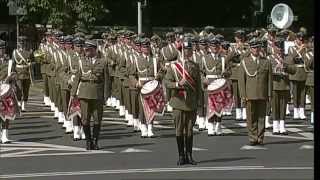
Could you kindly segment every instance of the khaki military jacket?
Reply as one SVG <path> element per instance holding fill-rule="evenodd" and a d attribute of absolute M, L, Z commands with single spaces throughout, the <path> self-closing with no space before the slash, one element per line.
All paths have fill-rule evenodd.
<path fill-rule="evenodd" d="M 290 87 L 289 74 L 294 74 L 296 70 L 295 65 L 294 66 L 293 62 L 289 62 L 290 59 L 282 57 L 277 56 L 273 54 L 274 55 L 269 55 L 267 58 L 270 62 L 272 66 L 272 76 L 273 86 L 273 90 L 278 90 L 276 91 L 283 90 L 290 90 Z"/>
<path fill-rule="evenodd" d="M 302 50 L 299 54 L 298 50 L 299 49 L 295 46 L 289 48 L 288 59 L 289 57 L 290 61 L 293 61 L 296 67 L 296 73 L 292 75 L 289 75 L 289 79 L 291 80 L 298 81 L 306 81 L 307 75 L 306 71 L 305 70 L 305 65 L 304 63 L 305 59 L 305 55 L 306 51 L 304 50 Z"/>
<path fill-rule="evenodd" d="M 13 52 L 13 57 L 12 55 L 14 62 L 13 69 L 16 71 L 17 75 L 17 79 L 30 79 L 31 75 L 30 76 L 31 70 L 31 52 L 26 50 L 20 49 L 15 49 Z"/>
<path fill-rule="evenodd" d="M 305 64 L 304 62 L 305 66 L 305 70 L 307 74 L 306 83 L 307 86 L 314 86 L 314 51 L 315 50 L 311 49 L 306 53 L 304 54 Z"/>
<path fill-rule="evenodd" d="M 259 56 L 255 61 L 253 58 L 251 54 L 249 54 L 241 61 L 240 72 L 239 84 L 240 88 L 240 96 L 242 99 L 255 100 L 267 100 L 269 96 L 270 98 L 272 95 L 272 69 L 270 61 L 269 62 L 266 58 Z"/>
<path fill-rule="evenodd" d="M 77 96 L 81 99 L 89 99 L 104 100 L 104 89 L 107 78 L 107 65 L 103 59 L 99 58 L 89 58 L 85 57 L 87 58 L 83 58 L 78 61 L 78 66 L 79 68 L 74 83 L 73 87 L 72 85 L 71 95 L 76 96 Z"/>
<path fill-rule="evenodd" d="M 200 70 L 199 65 L 192 61 L 193 60 L 189 60 L 185 62 L 185 68 L 192 78 L 194 83 L 193 88 L 190 88 L 192 87 L 188 85 L 181 87 L 177 83 L 183 78 L 177 72 L 174 66 L 175 62 L 171 62 L 170 67 L 166 72 L 165 76 L 164 81 L 166 88 L 170 89 L 171 95 L 171 99 L 169 100 L 169 104 L 175 109 L 186 111 L 194 111 L 197 109 L 199 101 L 201 88 L 201 83 Z"/>

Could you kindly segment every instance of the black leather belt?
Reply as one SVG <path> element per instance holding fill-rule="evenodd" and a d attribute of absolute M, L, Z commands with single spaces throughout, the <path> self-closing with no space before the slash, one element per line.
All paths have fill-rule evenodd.
<path fill-rule="evenodd" d="M 81 82 L 85 82 L 94 83 L 102 83 L 102 81 L 100 80 L 81 80 Z"/>

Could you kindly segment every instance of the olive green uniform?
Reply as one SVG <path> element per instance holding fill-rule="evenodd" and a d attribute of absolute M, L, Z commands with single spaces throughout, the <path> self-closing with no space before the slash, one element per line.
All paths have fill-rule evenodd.
<path fill-rule="evenodd" d="M 303 50 L 302 52 L 298 53 L 297 47 L 290 47 L 289 50 L 288 58 L 292 59 L 293 60 L 289 60 L 294 62 L 296 66 L 296 73 L 292 75 L 289 75 L 289 79 L 292 81 L 293 89 L 293 103 L 295 108 L 304 108 L 305 106 L 305 96 L 306 92 L 305 87 L 307 76 L 307 74 L 304 68 L 304 57 L 305 51 Z"/>
<path fill-rule="evenodd" d="M 105 61 L 101 59 L 97 58 L 89 58 L 85 57 L 79 60 L 78 71 L 75 78 L 74 85 L 72 86 L 71 95 L 76 96 L 80 99 L 81 113 L 81 119 L 84 130 L 86 136 L 87 142 L 91 141 L 90 120 L 92 116 L 94 122 L 93 133 L 93 138 L 97 140 L 98 138 L 101 126 L 101 122 L 103 113 L 103 105 L 105 100 L 104 93 L 104 89 L 106 81 L 107 65 Z"/>
<path fill-rule="evenodd" d="M 310 49 L 307 53 L 306 52 L 304 56 L 305 62 L 305 70 L 307 74 L 306 82 L 306 86 L 307 92 L 311 98 L 311 111 L 314 112 L 314 70 L 314 54 L 313 49 Z"/>
<path fill-rule="evenodd" d="M 176 76 L 176 70 L 172 62 L 167 70 L 164 81 L 167 88 L 170 89 L 171 94 L 169 103 L 173 108 L 173 115 L 175 126 L 177 143 L 178 147 L 179 157 L 184 157 L 186 151 L 187 156 L 191 156 L 192 152 L 193 140 L 193 127 L 195 123 L 196 119 L 196 114 L 198 106 L 199 95 L 201 90 L 201 84 L 200 69 L 198 65 L 191 60 L 187 60 L 184 66 L 186 70 L 190 75 L 195 83 L 194 85 L 194 89 L 187 85 L 181 87 L 177 84 L 182 78 L 181 74 Z M 186 150 L 183 149 L 186 147 Z"/>
<path fill-rule="evenodd" d="M 239 84 L 240 86 L 240 92 L 241 98 L 246 100 L 247 123 L 249 139 L 250 143 L 263 143 L 264 138 L 265 126 L 266 104 L 268 100 L 272 95 L 272 70 L 271 63 L 263 57 L 258 57 L 255 61 L 251 54 L 245 56 L 241 63 Z"/>
<path fill-rule="evenodd" d="M 269 55 L 268 58 L 269 60 L 272 65 L 272 79 L 273 83 L 272 98 L 271 107 L 272 105 L 272 116 L 273 120 L 285 120 L 287 103 L 289 102 L 290 96 L 290 89 L 289 74 L 291 74 L 295 73 L 295 68 L 291 61 L 289 63 L 288 59 L 284 59 L 278 56 L 274 55 Z M 284 68 L 277 68 L 277 66 L 281 66 Z"/>
<path fill-rule="evenodd" d="M 14 65 L 13 66 L 17 74 L 17 97 L 19 101 L 27 101 L 28 99 L 29 92 L 31 81 L 31 73 L 30 75 L 31 69 L 31 52 L 26 50 L 20 49 L 19 50 L 15 49 L 13 53 L 14 63 Z"/>

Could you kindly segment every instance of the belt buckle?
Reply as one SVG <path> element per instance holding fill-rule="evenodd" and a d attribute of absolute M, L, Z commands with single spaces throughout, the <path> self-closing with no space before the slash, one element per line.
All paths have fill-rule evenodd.
<path fill-rule="evenodd" d="M 89 81 L 90 83 L 94 83 L 94 79 L 90 79 Z"/>

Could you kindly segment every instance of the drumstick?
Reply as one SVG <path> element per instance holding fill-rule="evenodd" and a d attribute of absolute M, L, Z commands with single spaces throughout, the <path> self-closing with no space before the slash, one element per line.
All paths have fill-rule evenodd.
<path fill-rule="evenodd" d="M 185 79 L 185 67 L 184 54 L 184 45 L 182 42 L 182 56 L 183 70 L 183 79 Z"/>

